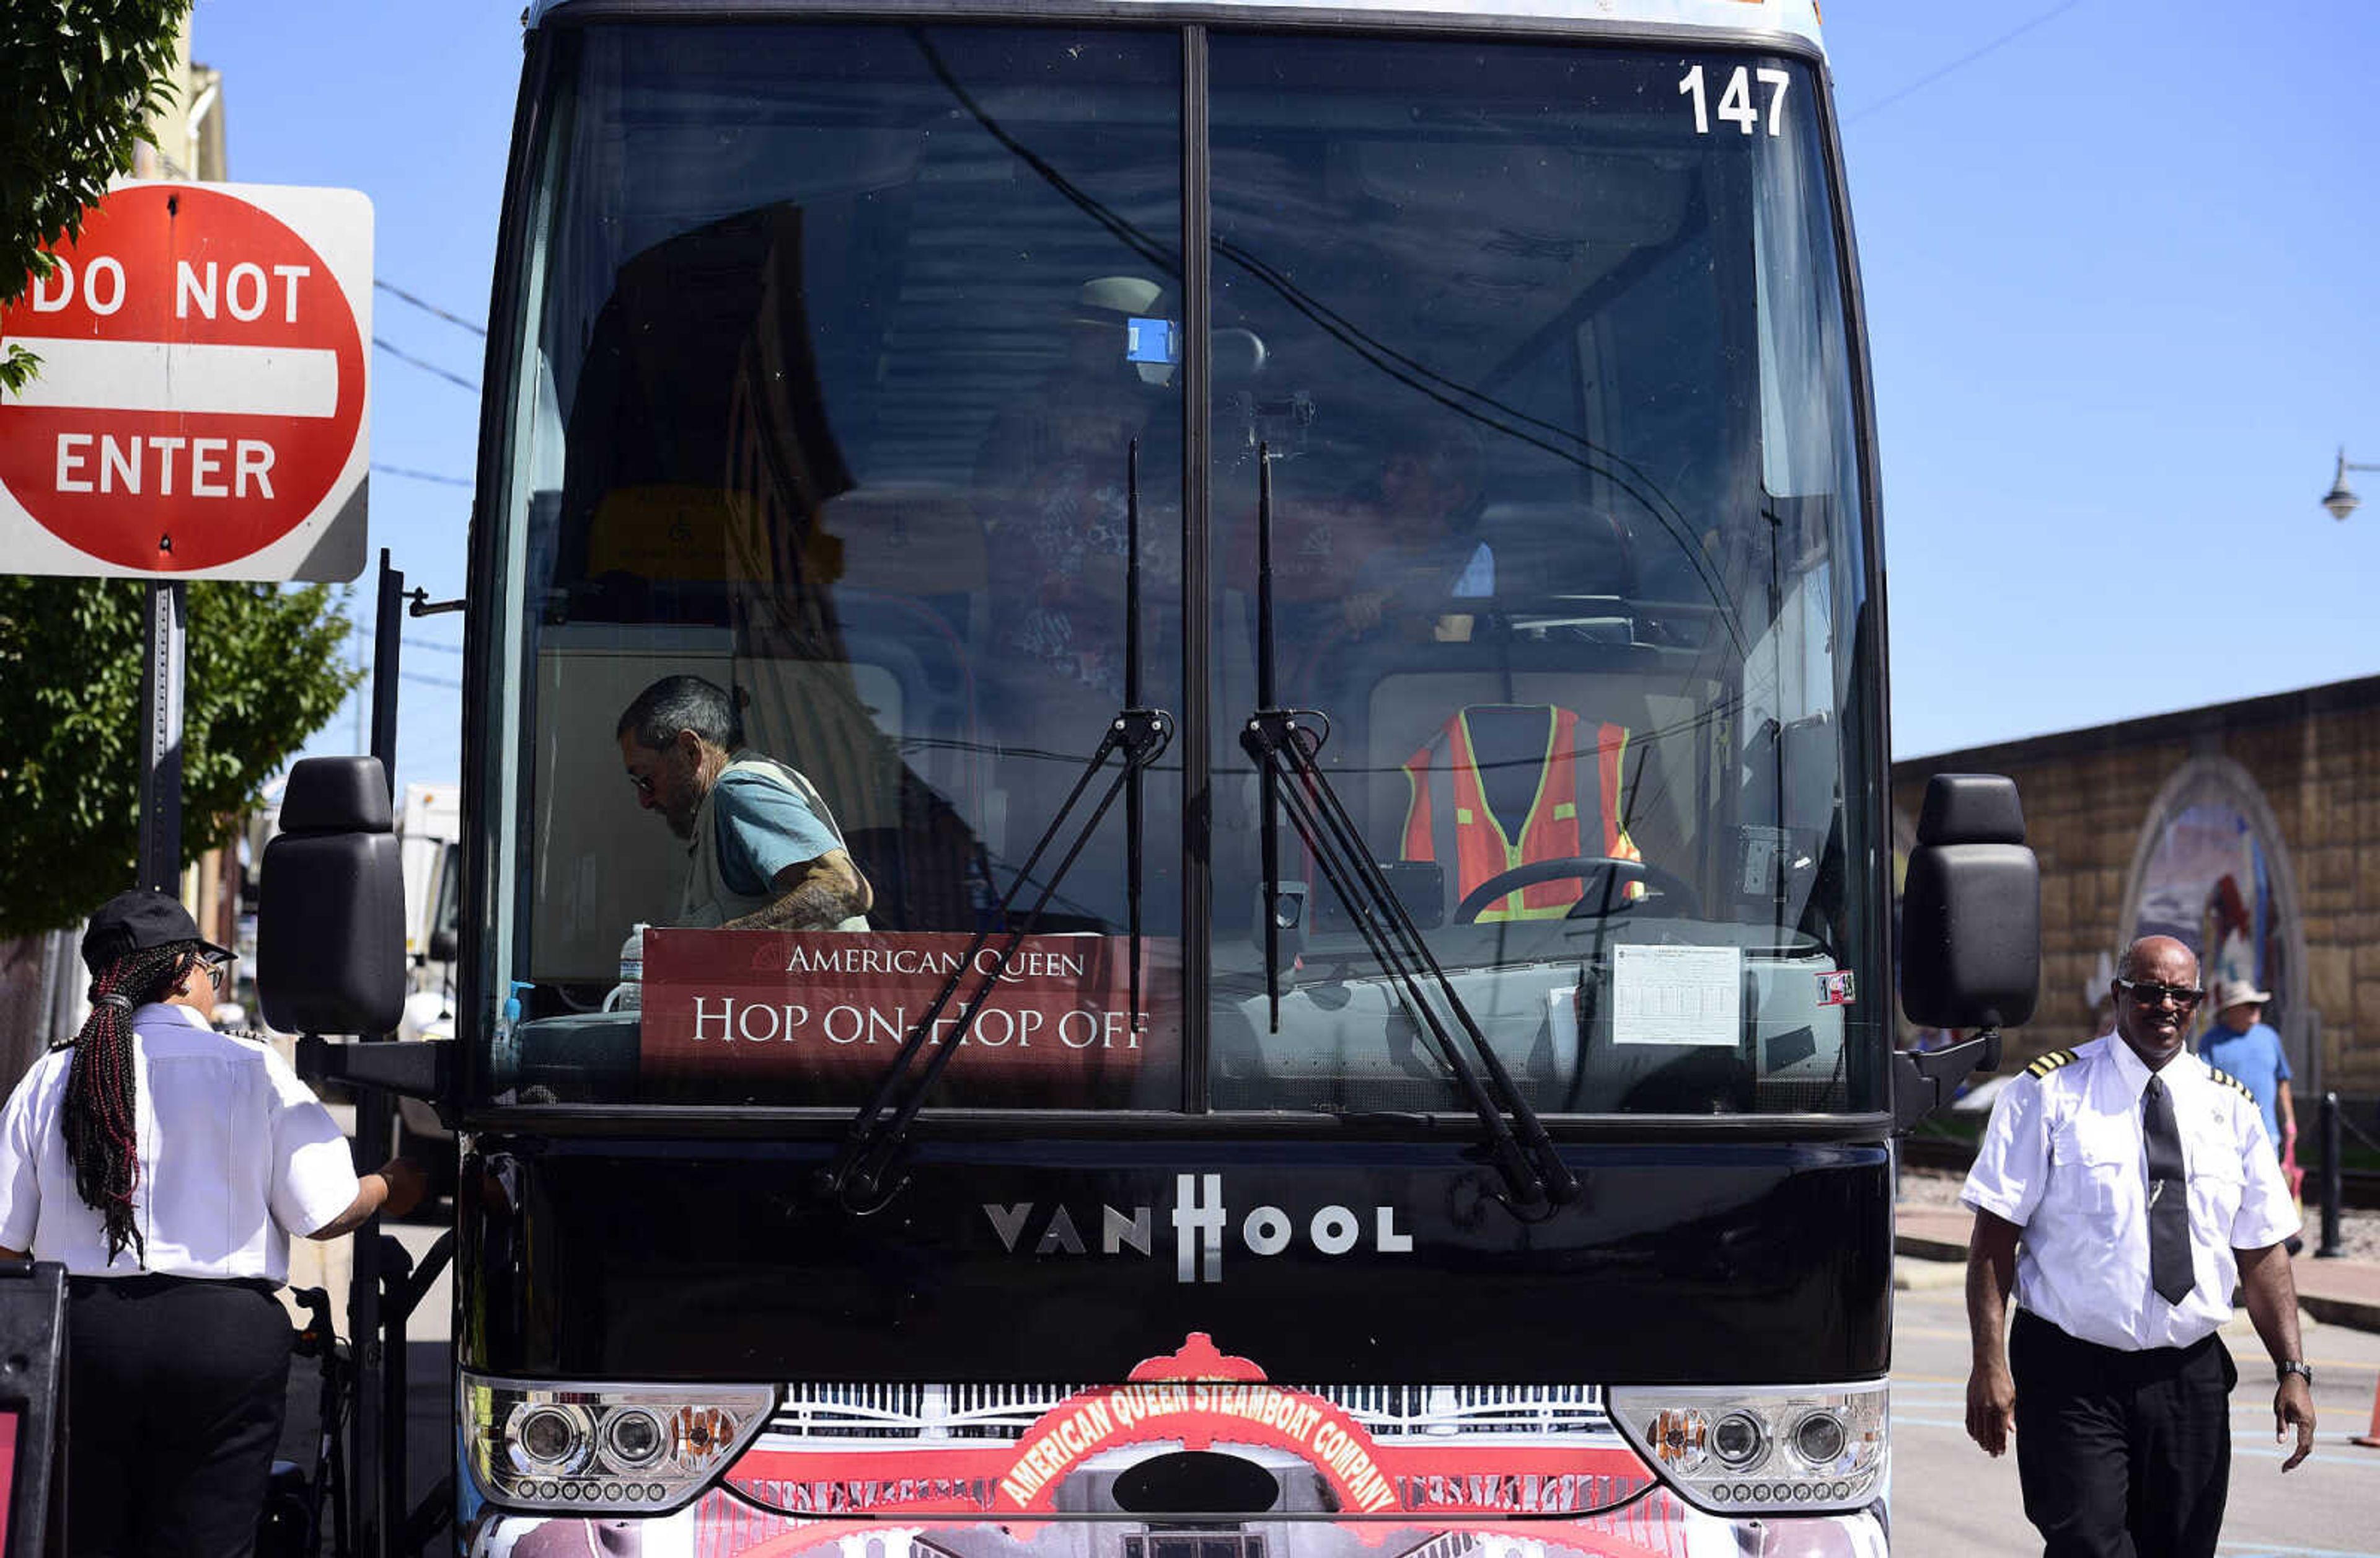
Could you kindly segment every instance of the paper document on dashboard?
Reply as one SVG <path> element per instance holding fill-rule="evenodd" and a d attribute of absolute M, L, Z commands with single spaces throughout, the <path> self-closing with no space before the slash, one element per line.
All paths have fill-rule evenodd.
<path fill-rule="evenodd" d="M 1741 1041 L 1743 955 L 1738 947 L 1623 945 L 1613 948 L 1613 1044 L 1736 1046 Z"/>

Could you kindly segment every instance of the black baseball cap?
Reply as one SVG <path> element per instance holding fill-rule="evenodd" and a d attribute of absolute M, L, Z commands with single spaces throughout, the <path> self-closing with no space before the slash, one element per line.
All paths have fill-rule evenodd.
<path fill-rule="evenodd" d="M 130 953 L 177 943 L 195 943 L 210 960 L 230 958 L 230 952 L 204 939 L 188 912 L 177 899 L 152 889 L 136 889 L 117 895 L 93 914 L 80 943 L 81 956 L 93 976 Z"/>

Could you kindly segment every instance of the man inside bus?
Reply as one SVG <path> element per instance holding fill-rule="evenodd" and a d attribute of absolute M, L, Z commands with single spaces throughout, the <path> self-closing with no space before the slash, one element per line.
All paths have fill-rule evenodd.
<path fill-rule="evenodd" d="M 1497 590 L 1494 551 L 1477 536 L 1477 513 L 1484 488 L 1484 461 L 1476 432 L 1451 411 L 1398 440 L 1383 467 L 1378 481 L 1381 542 L 1360 561 L 1340 608 L 1341 625 L 1349 636 L 1363 637 L 1386 624 L 1410 639 L 1463 642 L 1471 637 L 1472 616 L 1447 609 L 1451 601 L 1491 597 Z"/>
<path fill-rule="evenodd" d="M 797 770 L 744 746 L 740 712 L 729 693 L 699 676 L 679 674 L 647 687 L 620 716 L 616 731 L 625 770 L 643 809 L 657 811 L 688 847 L 688 871 L 675 924 L 697 928 L 865 931 L 873 891 L 851 858 L 824 797 Z"/>
<path fill-rule="evenodd" d="M 1388 451 L 1376 477 L 1357 488 L 1342 506 L 1298 499 L 1283 505 L 1291 528 L 1338 508 L 1320 532 L 1330 538 L 1336 579 L 1313 579 L 1303 591 L 1311 608 L 1284 615 L 1281 625 L 1289 642 L 1288 686 L 1293 697 L 1324 698 L 1327 679 L 1347 670 L 1350 646 L 1468 642 L 1476 618 L 1456 608 L 1462 602 L 1490 597 L 1497 591 L 1494 551 L 1477 535 L 1477 513 L 1484 488 L 1484 462 L 1476 433 L 1451 411 L 1441 417 L 1401 419 L 1382 424 L 1379 442 Z"/>

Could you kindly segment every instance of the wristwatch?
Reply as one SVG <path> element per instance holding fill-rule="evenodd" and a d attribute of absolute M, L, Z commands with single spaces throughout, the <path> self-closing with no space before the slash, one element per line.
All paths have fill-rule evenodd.
<path fill-rule="evenodd" d="M 2292 1374 L 2303 1379 L 2310 1389 L 2313 1382 L 2313 1372 L 2308 1365 L 2301 1360 L 2289 1359 L 2277 1362 L 2276 1366 L 2277 1380 L 2284 1382 Z"/>

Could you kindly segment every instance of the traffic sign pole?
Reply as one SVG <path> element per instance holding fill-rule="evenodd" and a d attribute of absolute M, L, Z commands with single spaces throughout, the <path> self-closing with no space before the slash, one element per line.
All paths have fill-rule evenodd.
<path fill-rule="evenodd" d="M 143 721 L 139 822 L 138 884 L 179 897 L 187 619 L 187 584 L 177 580 L 152 580 L 149 585 L 149 627 L 142 672 Z"/>

